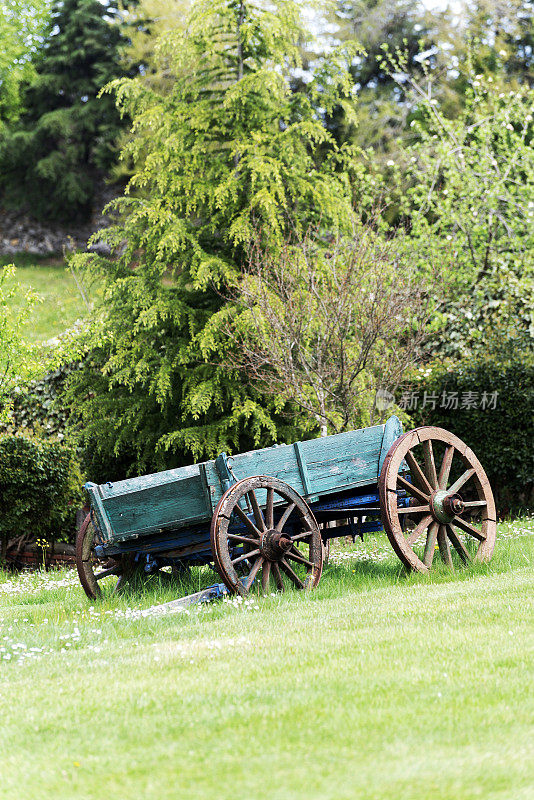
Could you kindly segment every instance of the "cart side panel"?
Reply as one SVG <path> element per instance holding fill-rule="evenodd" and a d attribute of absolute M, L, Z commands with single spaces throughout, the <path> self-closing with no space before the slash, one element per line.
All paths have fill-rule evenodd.
<path fill-rule="evenodd" d="M 325 495 L 351 487 L 377 483 L 378 465 L 383 438 L 384 426 L 375 426 L 370 428 L 351 431 L 334 436 L 305 441 L 300 444 L 300 451 L 307 470 L 310 494 L 315 495 Z"/>
<path fill-rule="evenodd" d="M 300 494 L 305 496 L 306 492 L 300 472 L 294 445 L 281 445 L 233 456 L 228 459 L 235 480 L 258 475 L 265 475 L 278 478 L 293 487 Z M 215 509 L 225 490 L 214 461 L 210 461 L 202 465 L 205 472 L 212 510 Z M 256 492 L 259 504 L 263 505 L 266 500 L 264 491 Z"/>
<path fill-rule="evenodd" d="M 210 520 L 211 510 L 208 505 L 206 494 L 197 468 L 197 475 L 169 482 L 165 482 L 158 485 L 151 481 L 148 486 L 143 486 L 143 479 L 138 477 L 135 490 L 101 499 L 102 505 L 113 531 L 113 541 L 117 541 L 179 528 L 192 524 Z"/>
<path fill-rule="evenodd" d="M 113 482 L 108 482 L 100 486 L 101 494 L 104 499 L 119 496 L 142 489 L 148 489 L 152 487 L 157 487 L 167 483 L 174 483 L 186 478 L 195 477 L 199 475 L 199 465 L 195 464 L 154 473 Z"/>
<path fill-rule="evenodd" d="M 378 479 L 380 462 L 385 438 L 395 440 L 402 432 L 401 422 L 393 416 L 386 424 L 293 444 L 278 446 L 236 455 L 230 458 L 231 469 L 236 480 L 257 475 L 276 477 L 292 486 L 300 494 L 309 499 L 313 499 L 357 486 L 376 485 Z M 216 506 L 223 493 L 219 476 L 213 462 L 204 464 L 212 509 Z M 265 500 L 260 491 L 258 500 L 262 505 Z"/>

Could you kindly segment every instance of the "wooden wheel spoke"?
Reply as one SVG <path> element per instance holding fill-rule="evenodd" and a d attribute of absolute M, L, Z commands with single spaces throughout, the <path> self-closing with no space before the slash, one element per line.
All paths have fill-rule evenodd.
<path fill-rule="evenodd" d="M 299 563 L 301 563 L 313 569 L 315 566 L 315 564 L 305 558 L 293 548 L 286 553 L 286 558 L 289 558 Z"/>
<path fill-rule="evenodd" d="M 262 588 L 263 592 L 267 592 L 268 590 L 270 576 L 271 570 L 271 561 L 265 560 L 262 567 Z"/>
<path fill-rule="evenodd" d="M 280 532 L 283 528 L 289 517 L 296 507 L 296 503 L 292 502 L 287 507 L 284 511 L 281 517 L 275 527 L 276 530 Z"/>
<path fill-rule="evenodd" d="M 409 506 L 397 509 L 397 514 L 408 514 L 425 513 L 429 513 L 430 509 L 429 504 L 421 506 Z"/>
<path fill-rule="evenodd" d="M 432 493 L 433 489 L 427 478 L 416 460 L 412 452 L 408 451 L 406 454 L 405 459 L 408 464 L 414 483 L 419 489 L 429 495 Z"/>
<path fill-rule="evenodd" d="M 466 563 L 472 560 L 471 555 L 461 540 L 450 525 L 446 525 L 448 537 L 463 561 Z"/>
<path fill-rule="evenodd" d="M 447 537 L 446 529 L 445 525 L 440 525 L 438 531 L 437 537 L 438 545 L 440 553 L 442 560 L 448 567 L 453 568 L 453 564 L 450 550 L 449 541 Z"/>
<path fill-rule="evenodd" d="M 94 574 L 95 579 L 98 581 L 110 575 L 118 575 L 120 574 L 118 565 L 105 569 L 98 573 Z"/>
<path fill-rule="evenodd" d="M 267 490 L 267 497 L 265 515 L 265 520 L 267 529 L 271 530 L 274 526 L 274 489 L 270 487 Z"/>
<path fill-rule="evenodd" d="M 423 563 L 429 568 L 431 567 L 433 559 L 436 544 L 439 525 L 435 520 L 430 525 L 428 530 L 423 559 Z"/>
<path fill-rule="evenodd" d="M 256 549 L 243 554 L 231 561 L 234 566 L 239 563 L 243 561 L 258 555 L 260 554 L 260 549 Z"/>
<path fill-rule="evenodd" d="M 293 542 L 309 539 L 308 538 L 313 535 L 313 531 L 309 530 L 306 530 L 298 534 L 290 537 Z"/>
<path fill-rule="evenodd" d="M 284 585 L 280 569 L 276 562 L 272 564 L 272 570 L 275 580 L 276 585 L 278 590 L 284 591 Z"/>
<path fill-rule="evenodd" d="M 252 546 L 257 547 L 258 543 L 258 539 L 256 538 L 252 539 L 238 534 L 228 533 L 228 539 L 236 541 L 240 543 L 254 545 Z"/>
<path fill-rule="evenodd" d="M 429 514 L 423 518 L 416 527 L 406 538 L 406 540 L 411 547 L 414 544 L 423 532 L 428 526 L 432 520 L 432 516 Z"/>
<path fill-rule="evenodd" d="M 453 445 L 447 445 L 440 469 L 438 480 L 438 487 L 443 490 L 446 489 L 454 455 L 455 449 Z"/>
<path fill-rule="evenodd" d="M 464 519 L 458 516 L 459 517 L 455 517 L 451 524 L 459 528 L 466 533 L 472 536 L 480 541 L 484 541 L 486 537 L 482 532 L 482 531 L 474 527 L 471 523 Z"/>
<path fill-rule="evenodd" d="M 487 502 L 484 500 L 479 500 L 475 501 L 468 501 L 464 502 L 464 506 L 466 509 L 475 508 L 481 508 L 487 506 Z"/>
<path fill-rule="evenodd" d="M 425 464 L 426 475 L 431 486 L 434 490 L 438 488 L 438 481 L 432 442 L 429 438 L 422 442 Z"/>
<path fill-rule="evenodd" d="M 234 510 L 237 515 L 240 519 L 245 525 L 251 533 L 255 535 L 258 540 L 261 536 L 261 532 L 254 524 L 247 515 L 240 507 L 237 503 Z"/>
<path fill-rule="evenodd" d="M 251 587 L 254 580 L 258 572 L 264 561 L 263 556 L 259 556 L 255 562 L 245 582 L 245 589 L 248 591 Z"/>
<path fill-rule="evenodd" d="M 262 512 L 258 503 L 256 495 L 253 488 L 246 493 L 252 508 L 257 527 L 262 531 L 265 531 L 266 529 L 265 521 Z"/>
<path fill-rule="evenodd" d="M 291 566 L 285 560 L 285 558 L 282 558 L 279 563 L 281 568 L 295 585 L 300 589 L 304 589 L 305 585 L 293 570 Z"/>
<path fill-rule="evenodd" d="M 457 480 L 455 483 L 450 486 L 447 490 L 449 494 L 454 494 L 472 478 L 476 473 L 476 468 L 470 468 L 463 473 Z"/>
<path fill-rule="evenodd" d="M 429 495 L 426 494 L 416 486 L 408 481 L 399 474 L 397 477 L 397 483 L 409 493 L 424 503 L 429 503 Z"/>

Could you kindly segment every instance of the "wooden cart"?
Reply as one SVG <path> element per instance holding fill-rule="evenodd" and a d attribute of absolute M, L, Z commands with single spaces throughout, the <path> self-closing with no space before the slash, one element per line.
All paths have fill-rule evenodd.
<path fill-rule="evenodd" d="M 422 427 L 403 434 L 401 422 L 394 416 L 381 425 L 287 445 L 275 446 L 228 457 L 224 454 L 211 461 L 102 485 L 86 484 L 92 509 L 78 533 L 76 551 L 77 568 L 83 588 L 91 599 L 98 597 L 102 580 L 111 579 L 119 587 L 134 574 L 169 576 L 191 565 L 213 563 L 229 592 L 244 594 L 259 586 L 264 592 L 292 585 L 302 590 L 316 586 L 321 576 L 326 541 L 332 537 L 357 536 L 384 528 L 397 555 L 407 567 L 424 573 L 431 568 L 436 550 L 449 567 L 455 560 L 490 559 L 494 547 L 496 528 L 495 504 L 487 476 L 473 452 L 458 437 L 436 427 Z"/>

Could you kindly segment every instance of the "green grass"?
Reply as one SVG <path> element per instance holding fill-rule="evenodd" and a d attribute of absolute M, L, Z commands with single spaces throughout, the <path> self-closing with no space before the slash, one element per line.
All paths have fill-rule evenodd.
<path fill-rule="evenodd" d="M 39 295 L 41 302 L 37 303 L 27 324 L 25 333 L 28 340 L 34 343 L 43 343 L 54 337 L 70 326 L 79 318 L 84 316 L 87 312 L 71 272 L 67 270 L 64 262 L 60 260 L 41 258 L 24 254 L 13 256 L 1 256 L 0 265 L 14 263 L 17 268 L 16 274 L 9 282 L 18 283 L 25 289 L 31 288 Z"/>
<path fill-rule="evenodd" d="M 365 546 L 336 550 L 317 590 L 307 595 L 295 592 L 254 599 L 249 603 L 220 603 L 172 616 L 140 618 L 138 611 L 173 595 L 159 585 L 91 605 L 68 573 L 0 577 L 0 684 L 2 799 L 65 800 L 88 797 L 153 800 L 251 797 L 255 800 L 409 800 L 532 799 L 534 782 L 532 694 L 534 519 L 500 524 L 495 556 L 489 565 L 478 565 L 450 574 L 442 567 L 431 576 L 405 575 L 382 536 L 370 537 Z"/>

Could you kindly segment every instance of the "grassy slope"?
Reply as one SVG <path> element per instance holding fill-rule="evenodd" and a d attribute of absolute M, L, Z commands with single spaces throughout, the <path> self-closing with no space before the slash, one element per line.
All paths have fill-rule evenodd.
<path fill-rule="evenodd" d="M 110 599 L 91 608 L 71 578 L 65 587 L 40 575 L 19 579 L 0 591 L 0 645 L 6 658 L 0 661 L 0 737 L 2 798 L 67 799 L 91 797 L 152 800 L 168 798 L 350 799 L 378 800 L 532 798 L 534 782 L 532 680 L 534 521 L 502 525 L 493 562 L 449 575 L 443 568 L 431 577 L 405 576 L 380 536 L 369 540 L 358 559 L 337 557 L 338 565 L 329 565 L 318 589 L 307 596 L 294 592 L 253 601 L 252 605 L 219 604 L 164 618 L 128 619 L 129 610 L 168 597 L 158 586 L 144 595 Z"/>
<path fill-rule="evenodd" d="M 16 263 L 17 271 L 11 282 L 18 282 L 24 289 L 33 288 L 43 300 L 35 306 L 25 332 L 29 340 L 36 343 L 45 342 L 73 324 L 75 320 L 84 315 L 86 311 L 72 274 L 66 269 L 64 262 L 45 259 L 23 254 L 14 257 L 1 256 L 0 264 Z"/>

